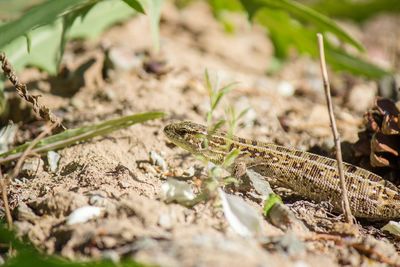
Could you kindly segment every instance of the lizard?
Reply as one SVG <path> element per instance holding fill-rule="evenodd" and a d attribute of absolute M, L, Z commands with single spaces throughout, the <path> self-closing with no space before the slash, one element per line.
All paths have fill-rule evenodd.
<path fill-rule="evenodd" d="M 244 164 L 246 169 L 250 169 L 262 175 L 268 181 L 276 180 L 276 184 L 285 187 L 294 191 L 302 197 L 316 202 L 327 201 L 332 205 L 334 211 L 339 213 L 342 209 L 342 199 L 340 181 L 336 160 L 330 158 L 284 146 L 247 139 L 230 135 L 220 129 L 209 134 L 207 127 L 190 121 L 179 121 L 165 126 L 164 133 L 171 142 L 195 155 L 199 155 L 211 162 L 220 165 L 229 152 L 235 149 L 239 149 L 239 154 L 232 165 L 227 169 L 232 173 L 237 164 Z M 365 169 L 343 162 L 344 174 L 351 210 L 354 217 L 377 221 L 400 219 L 400 190 L 393 184 L 379 176 Z"/>

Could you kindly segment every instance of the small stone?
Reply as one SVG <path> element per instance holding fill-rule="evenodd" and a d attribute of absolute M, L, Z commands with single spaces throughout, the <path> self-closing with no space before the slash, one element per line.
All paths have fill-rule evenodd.
<path fill-rule="evenodd" d="M 167 230 L 172 228 L 172 220 L 170 215 L 168 214 L 162 214 L 159 216 L 158 223 L 159 225 L 165 229 L 167 229 Z"/>
<path fill-rule="evenodd" d="M 183 175 L 187 176 L 188 177 L 193 177 L 195 173 L 195 168 L 192 166 L 186 170 L 183 171 Z"/>
<path fill-rule="evenodd" d="M 68 217 L 66 223 L 68 225 L 72 225 L 80 223 L 84 223 L 91 219 L 98 217 L 101 215 L 103 209 L 99 207 L 89 206 L 88 205 L 79 208 L 73 211 Z"/>
<path fill-rule="evenodd" d="M 168 169 L 167 163 L 165 161 L 158 153 L 154 151 L 150 151 L 149 155 L 150 161 L 152 164 L 157 166 L 161 167 L 162 170 L 165 171 Z"/>
<path fill-rule="evenodd" d="M 377 94 L 377 89 L 375 85 L 370 83 L 366 83 L 368 84 L 360 84 L 353 87 L 350 92 L 348 98 L 348 103 L 347 103 L 349 107 L 358 112 L 366 112 L 369 108 L 373 106 L 376 94 Z"/>
<path fill-rule="evenodd" d="M 60 159 L 60 155 L 57 153 L 53 151 L 49 151 L 47 154 L 48 164 L 49 162 L 50 171 L 53 173 L 55 173 L 58 167 L 58 163 Z"/>
<path fill-rule="evenodd" d="M 120 180 L 118 183 L 119 186 L 124 189 L 131 187 L 131 184 L 127 181 L 124 180 Z"/>
<path fill-rule="evenodd" d="M 294 92 L 295 92 L 295 88 L 294 87 L 290 82 L 286 81 L 281 81 L 277 86 L 277 90 L 280 95 L 285 96 L 293 96 Z"/>
<path fill-rule="evenodd" d="M 102 258 L 107 260 L 111 260 L 113 263 L 117 263 L 120 262 L 120 257 L 118 253 L 114 250 L 107 250 L 102 253 Z"/>
<path fill-rule="evenodd" d="M 139 56 L 135 55 L 134 51 L 130 51 L 121 47 L 114 47 L 109 50 L 108 54 L 108 58 L 109 62 L 111 62 L 113 68 L 117 70 L 127 71 L 139 68 L 141 65 L 143 60 L 144 59 Z"/>

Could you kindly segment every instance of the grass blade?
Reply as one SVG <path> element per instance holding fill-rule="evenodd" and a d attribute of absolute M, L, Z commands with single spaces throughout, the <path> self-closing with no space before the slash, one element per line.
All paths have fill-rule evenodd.
<path fill-rule="evenodd" d="M 70 129 L 58 134 L 53 135 L 43 139 L 32 149 L 32 152 L 41 153 L 62 148 L 76 143 L 90 139 L 97 136 L 107 134 L 119 129 L 128 127 L 134 124 L 163 117 L 165 113 L 159 112 L 149 112 L 147 113 L 143 113 L 132 115 L 110 120 L 93 125 L 80 127 L 75 129 Z M 13 160 L 19 157 L 28 146 L 30 142 L 28 142 L 4 153 L 0 154 L 0 164 Z"/>

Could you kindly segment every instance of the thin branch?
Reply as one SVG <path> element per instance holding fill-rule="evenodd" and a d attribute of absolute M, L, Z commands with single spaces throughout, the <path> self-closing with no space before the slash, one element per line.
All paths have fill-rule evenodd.
<path fill-rule="evenodd" d="M 0 168 L 0 179 L 1 195 L 4 207 L 7 222 L 10 229 L 13 227 L 13 223 L 12 219 L 9 205 L 8 200 L 7 190 L 9 185 L 14 178 L 18 176 L 23 163 L 28 155 L 32 152 L 33 147 L 56 127 L 59 125 L 55 123 L 50 125 L 50 122 L 45 126 L 45 129 L 33 140 L 22 154 L 13 170 L 12 174 L 4 177 L 3 176 Z"/>
<path fill-rule="evenodd" d="M 338 132 L 334 115 L 332 102 L 331 98 L 330 87 L 326 65 L 325 58 L 323 38 L 322 34 L 318 33 L 317 35 L 320 57 L 320 63 L 323 81 L 324 88 L 328 109 L 330 120 L 336 151 L 336 157 L 341 186 L 342 195 L 343 213 L 344 213 L 346 222 L 353 225 L 354 216 L 352 215 L 348 198 L 347 188 L 343 168 L 343 162 L 341 150 L 339 133 Z"/>
<path fill-rule="evenodd" d="M 28 91 L 26 84 L 20 82 L 18 78 L 6 56 L 4 52 L 0 52 L 0 64 L 5 76 L 8 78 L 15 88 L 19 96 L 26 101 L 31 104 L 35 113 L 41 118 L 47 121 L 49 121 L 65 129 L 65 127 L 61 124 L 61 120 L 54 115 L 50 110 L 50 109 L 43 105 L 40 105 L 38 100 L 39 96 L 31 95 Z"/>
<path fill-rule="evenodd" d="M 1 195 L 4 207 L 5 213 L 6 218 L 9 229 L 12 229 L 13 225 L 13 223 L 9 206 L 7 192 L 7 184 L 6 180 L 3 176 L 0 167 L 0 179 Z"/>
<path fill-rule="evenodd" d="M 59 126 L 56 124 L 49 124 L 45 125 L 45 129 L 32 141 L 22 154 L 20 158 L 18 160 L 15 167 L 14 166 L 13 172 L 10 178 L 10 180 L 11 180 L 17 177 L 19 173 L 23 163 L 28 155 L 31 154 L 33 148 L 47 135 L 56 127 Z"/>

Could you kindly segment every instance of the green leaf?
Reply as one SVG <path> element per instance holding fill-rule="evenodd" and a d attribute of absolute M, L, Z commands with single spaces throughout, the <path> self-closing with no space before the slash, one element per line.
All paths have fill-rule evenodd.
<path fill-rule="evenodd" d="M 123 1 L 136 11 L 144 14 L 144 10 L 140 3 L 138 1 L 134 0 L 123 0 Z"/>
<path fill-rule="evenodd" d="M 0 28 L 1 35 L 0 36 L 0 48 L 4 47 L 7 44 L 19 37 L 40 26 L 54 22 L 58 17 L 61 14 L 80 3 L 82 3 L 82 0 L 49 0 L 41 4 L 36 6 L 32 8 L 25 14 L 18 19 L 1 25 Z"/>
<path fill-rule="evenodd" d="M 276 204 L 283 204 L 282 200 L 280 196 L 275 194 L 276 193 L 271 193 L 268 197 L 264 202 L 263 208 L 263 212 L 264 216 L 268 216 L 269 213 L 272 207 Z"/>
<path fill-rule="evenodd" d="M 60 44 L 61 34 L 61 23 L 57 23 L 53 25 L 43 26 L 31 31 L 30 34 L 31 53 L 27 53 L 27 43 L 24 35 L 16 39 L 11 43 L 3 48 L 3 50 L 6 54 L 9 60 L 17 71 L 23 68 L 27 65 L 32 65 L 44 70 L 53 75 L 57 73 L 57 58 Z"/>
<path fill-rule="evenodd" d="M 213 134 L 220 129 L 223 125 L 224 123 L 225 125 L 226 120 L 222 119 L 218 121 L 214 124 L 213 124 L 208 132 L 208 134 L 209 136 Z"/>
<path fill-rule="evenodd" d="M 220 23 L 224 26 L 225 31 L 229 33 L 233 33 L 235 28 L 234 29 L 234 25 L 228 17 L 226 16 L 227 12 L 235 12 L 242 11 L 242 6 L 239 0 L 208 0 L 208 2 L 212 9 L 212 11 L 216 19 L 218 19 Z"/>
<path fill-rule="evenodd" d="M 99 35 L 109 26 L 121 21 L 125 20 L 135 14 L 133 10 L 129 8 L 121 1 L 108 1 L 100 2 L 94 6 L 92 5 L 84 5 L 67 14 L 64 21 L 64 25 L 61 24 L 61 19 L 59 19 L 53 24 L 39 27 L 29 32 L 31 47 L 31 52 L 27 53 L 27 43 L 24 37 L 20 37 L 14 40 L 2 49 L 6 54 L 12 64 L 17 71 L 22 69 L 28 65 L 38 67 L 53 75 L 57 74 L 58 63 L 61 57 L 62 48 L 65 44 L 66 38 L 93 38 Z M 73 21 L 72 25 L 69 24 Z"/>
<path fill-rule="evenodd" d="M 147 112 L 149 113 L 144 113 L 132 115 L 110 120 L 93 125 L 72 129 L 44 138 L 33 148 L 32 152 L 39 153 L 43 153 L 51 150 L 55 150 L 83 141 L 87 140 L 99 135 L 104 135 L 119 129 L 128 127 L 134 124 L 163 117 L 165 113 L 159 112 Z M 4 153 L 0 154 L 0 163 L 11 161 L 19 157 L 23 152 L 29 146 L 30 142 L 28 142 Z"/>
<path fill-rule="evenodd" d="M 325 47 L 326 51 L 326 59 L 333 69 L 337 71 L 341 71 L 345 70 L 351 73 L 358 75 L 362 75 L 367 77 L 376 79 L 381 78 L 385 76 L 390 75 L 390 72 L 380 68 L 377 66 L 349 54 L 339 49 L 327 46 L 329 47 Z"/>
<path fill-rule="evenodd" d="M 316 58 L 318 57 L 318 48 L 316 38 L 317 31 L 307 28 L 300 24 L 293 21 L 287 13 L 280 11 L 276 11 L 264 9 L 257 13 L 257 14 L 254 18 L 255 21 L 268 28 L 270 38 L 276 48 L 275 53 L 276 56 L 281 59 L 285 59 L 288 55 L 291 48 L 295 46 L 300 54 L 306 54 Z M 326 38 L 325 43 L 325 53 L 328 64 L 334 69 L 340 71 L 346 71 L 358 75 L 362 75 L 371 78 L 380 78 L 390 73 L 374 65 L 347 53 L 342 49 L 336 48 Z"/>
<path fill-rule="evenodd" d="M 213 88 L 209 74 L 208 70 L 206 68 L 205 72 L 205 76 L 206 88 L 209 96 L 211 99 L 211 95 L 212 96 L 214 91 Z"/>
<path fill-rule="evenodd" d="M 238 121 L 246 115 L 250 109 L 251 108 L 246 108 L 242 110 L 236 118 L 235 120 Z"/>
<path fill-rule="evenodd" d="M 236 148 L 234 149 L 228 153 L 224 160 L 223 164 L 221 165 L 225 168 L 231 166 L 234 162 L 236 158 L 237 158 L 241 150 Z"/>
<path fill-rule="evenodd" d="M 45 1 L 46 0 L 28 0 L 30 1 L 22 0 L 0 0 L 0 20 L 4 20 L 5 21 L 17 18 L 18 17 L 24 12 L 34 6 Z"/>
<path fill-rule="evenodd" d="M 111 0 L 113 1 L 103 1 L 98 3 L 85 13 L 81 10 L 79 15 L 82 19 L 76 19 L 70 29 L 68 35 L 67 35 L 69 39 L 76 38 L 94 38 L 98 36 L 106 29 L 112 25 L 124 21 L 129 18 L 136 14 L 136 12 L 130 8 L 128 8 L 125 3 L 121 1 Z"/>
<path fill-rule="evenodd" d="M 77 262 L 69 261 L 58 256 L 45 255 L 38 251 L 32 244 L 27 241 L 21 241 L 17 236 L 15 232 L 8 230 L 3 222 L 0 222 L 0 245 L 3 251 L 8 248 L 11 247 L 15 253 L 9 258 L 6 261 L 2 266 L 7 267 L 35 266 L 48 267 L 113 267 L 117 266 L 124 267 L 142 267 L 149 266 L 130 260 L 124 260 L 118 263 L 118 265 L 108 260 L 98 261 Z"/>
<path fill-rule="evenodd" d="M 399 13 L 400 9 L 399 0 L 371 0 L 357 1 L 351 0 L 331 1 L 321 0 L 319 1 L 314 1 L 311 5 L 312 8 L 327 15 L 328 16 L 337 18 L 350 19 L 360 22 L 364 21 L 369 18 L 380 13 Z"/>
<path fill-rule="evenodd" d="M 235 88 L 233 87 L 239 83 L 235 82 L 232 82 L 234 83 L 231 83 L 218 90 L 218 92 L 212 98 L 211 106 L 211 110 L 215 110 L 215 109 L 218 105 L 223 96 L 228 93 Z"/>
<path fill-rule="evenodd" d="M 364 50 L 363 46 L 342 29 L 333 21 L 324 15 L 298 2 L 291 0 L 241 0 L 242 4 L 248 11 L 251 17 L 260 9 L 266 8 L 271 9 L 277 9 L 285 11 L 292 15 L 294 17 L 298 19 L 304 20 L 311 23 L 318 28 L 319 31 L 329 31 L 336 35 L 339 38 L 351 44 L 355 47 L 361 51 Z"/>
<path fill-rule="evenodd" d="M 78 17 L 80 18 L 84 18 L 87 14 L 93 7 L 97 3 L 93 3 L 84 6 L 70 13 L 69 13 L 62 17 L 62 31 L 61 35 L 60 48 L 57 59 L 57 67 L 59 67 L 61 62 L 67 40 L 67 36 L 74 22 Z"/>
<path fill-rule="evenodd" d="M 144 8 L 150 20 L 151 30 L 151 32 L 153 40 L 154 49 L 156 53 L 160 50 L 159 26 L 160 17 L 162 4 L 163 4 L 163 0 L 138 0 Z"/>

